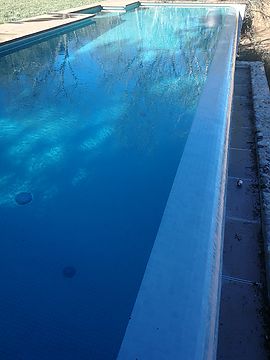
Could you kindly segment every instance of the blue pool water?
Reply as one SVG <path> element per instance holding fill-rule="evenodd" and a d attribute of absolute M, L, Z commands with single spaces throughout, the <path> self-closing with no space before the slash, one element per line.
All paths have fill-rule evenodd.
<path fill-rule="evenodd" d="M 207 8 L 184 9 L 169 7 L 140 8 L 124 14 L 99 14 L 92 24 L 0 57 L 0 224 L 1 230 L 0 253 L 0 279 L 1 285 L 0 308 L 0 358 L 4 360 L 82 359 L 112 359 L 116 358 L 158 229 L 204 85 L 222 26 L 223 9 L 214 18 Z M 31 201 L 24 204 L 15 201 L 19 194 Z"/>

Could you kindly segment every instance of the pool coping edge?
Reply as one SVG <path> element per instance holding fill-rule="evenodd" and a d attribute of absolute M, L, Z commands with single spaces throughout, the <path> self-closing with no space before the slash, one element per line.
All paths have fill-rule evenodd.
<path fill-rule="evenodd" d="M 29 39 L 29 38 L 39 36 L 48 32 L 54 31 L 60 29 L 77 24 L 84 21 L 90 20 L 96 15 L 94 14 L 86 14 L 70 13 L 66 14 L 62 13 L 58 13 L 56 14 L 63 15 L 63 21 L 65 15 L 71 15 L 66 17 L 69 21 L 62 24 L 56 24 L 47 28 L 41 29 L 37 31 L 30 32 L 4 41 L 0 41 L 0 55 L 2 51 L 2 49 L 6 46 L 12 46 L 12 44 L 16 45 L 16 42 L 20 42 Z M 22 22 L 31 20 L 36 18 L 28 18 L 30 19 L 25 19 L 21 20 Z M 73 18 L 75 19 L 70 20 L 71 16 L 75 16 L 75 15 L 80 17 L 78 18 Z M 42 16 L 47 16 L 52 14 L 45 14 Z M 12 21 L 11 23 L 7 23 L 9 24 L 13 24 Z M 0 24 L 0 25 L 4 25 L 5 24 Z"/>
<path fill-rule="evenodd" d="M 172 190 L 167 203 L 160 226 L 147 266 L 133 309 L 120 349 L 117 360 L 135 357 L 139 358 L 144 348 L 146 348 L 144 355 L 145 358 L 149 358 L 154 355 L 150 351 L 157 351 L 149 340 L 149 336 L 145 336 L 146 328 L 150 329 L 149 331 L 150 337 L 160 332 L 165 333 L 161 327 L 155 328 L 154 323 L 154 311 L 152 311 L 150 302 L 146 300 L 147 291 L 149 292 L 148 288 L 159 289 L 161 283 L 166 283 L 167 279 L 166 273 L 162 269 L 163 275 L 163 282 L 158 276 L 158 272 L 155 272 L 157 278 L 153 278 L 154 268 L 162 264 L 158 256 L 161 255 L 160 244 L 165 248 L 166 243 L 169 236 L 174 236 L 173 232 L 183 229 L 182 225 L 186 219 L 180 221 L 180 226 L 177 219 L 173 218 L 171 209 L 175 209 L 183 199 L 174 195 L 180 187 L 180 183 L 184 182 L 189 180 L 181 180 L 185 177 L 176 174 Z M 211 238 L 219 239 L 214 243 L 210 243 L 213 245 L 210 252 L 207 256 L 207 263 L 211 264 L 209 268 L 217 270 L 212 272 L 211 278 L 204 279 L 204 288 L 210 288 L 214 291 L 206 298 L 202 298 L 201 309 L 208 305 L 210 310 L 207 314 L 208 318 L 206 322 L 209 323 L 209 329 L 201 342 L 201 352 L 197 347 L 194 359 L 214 358 L 216 353 L 219 311 L 219 305 L 221 282 L 222 254 L 224 225 L 224 207 L 226 195 L 227 163 L 228 157 L 226 151 L 224 154 L 219 156 L 215 161 L 218 165 L 220 172 L 220 177 L 209 178 L 211 185 L 215 182 L 219 187 L 221 191 L 213 202 L 213 212 L 215 215 L 211 224 Z M 224 148 L 228 148 L 229 134 L 229 128 L 231 112 L 233 91 L 234 71 L 231 72 L 229 76 L 228 94 L 226 98 L 227 106 L 222 114 L 226 120 L 221 124 L 222 140 L 217 140 Z M 208 113 L 205 119 L 212 121 L 216 115 L 208 112 L 209 105 L 213 101 L 207 95 L 211 90 L 217 86 L 217 81 L 208 82 L 207 89 L 204 87 L 201 97 L 201 106 L 198 105 L 197 111 L 204 109 L 204 114 Z M 240 14 L 236 10 L 237 21 L 232 40 L 233 46 L 231 50 L 232 54 L 227 56 L 232 60 L 227 66 L 234 70 L 236 57 L 236 47 L 238 40 L 239 31 L 238 27 L 240 18 Z M 196 196 L 195 192 L 200 188 L 200 176 L 194 176 L 189 187 L 181 187 L 189 190 L 194 184 L 192 196 Z M 170 354 L 166 352 L 167 359 L 175 359 L 179 354 L 176 355 L 177 349 L 179 350 L 179 340 L 177 346 L 173 351 L 170 347 Z M 212 73 L 212 81 L 216 71 L 221 65 L 217 60 L 221 55 L 220 53 L 215 62 L 215 66 L 211 63 L 210 70 Z M 183 170 L 183 161 L 188 158 L 183 154 L 177 173 Z M 143 312 L 152 315 L 147 321 L 151 324 L 148 326 L 144 319 L 148 316 L 143 316 Z M 154 307 L 161 301 L 158 296 L 155 296 Z M 167 305 L 170 312 L 175 311 L 175 308 Z M 192 128 L 195 123 L 199 124 L 196 114 Z M 169 272 L 171 271 L 172 263 L 170 258 Z M 224 75 L 221 82 L 225 84 L 226 80 Z M 168 224 L 172 226 L 170 231 L 166 232 L 168 228 Z M 159 242 L 159 250 L 156 249 L 156 242 Z M 189 146 L 189 153 L 195 147 Z M 188 214 L 182 214 L 182 217 L 188 218 Z M 163 323 L 165 318 L 163 314 L 157 316 L 163 318 Z M 216 254 L 215 259 L 212 261 L 212 254 Z M 170 322 L 170 332 L 174 326 Z M 205 131 L 207 131 L 207 125 L 203 125 L 200 121 L 202 127 L 206 126 Z M 218 109 L 220 98 L 216 105 Z M 210 195 L 212 187 L 209 187 L 209 193 Z M 155 282 L 160 284 L 155 288 Z M 166 304 L 171 304 L 171 302 L 163 302 Z M 193 226 L 196 232 L 199 230 Z M 165 354 L 164 349 L 160 353 Z M 160 307 L 158 312 L 162 313 Z M 188 241 L 192 238 L 193 237 L 188 237 Z M 221 44 L 219 48 L 224 48 Z M 160 330 L 155 333 L 155 329 Z M 170 293 L 175 294 L 174 290 Z M 162 342 L 166 341 L 163 337 Z M 167 210 L 167 216 L 164 215 Z M 160 348 L 162 344 L 158 343 Z M 192 203 L 193 198 L 189 201 Z M 220 93 L 216 90 L 216 94 Z M 189 226 L 189 222 L 185 222 Z M 217 243 L 218 247 L 214 247 Z M 178 319 L 179 316 L 174 315 Z M 190 145 L 194 143 L 193 140 Z M 149 276 L 150 272 L 152 277 Z M 193 155 L 197 153 L 195 151 Z M 195 236 L 198 238 L 198 234 Z M 163 240 L 163 246 L 161 243 Z M 179 336 L 179 332 L 176 332 Z M 178 263 L 180 262 L 178 258 Z M 175 295 L 171 297 L 176 297 Z"/>

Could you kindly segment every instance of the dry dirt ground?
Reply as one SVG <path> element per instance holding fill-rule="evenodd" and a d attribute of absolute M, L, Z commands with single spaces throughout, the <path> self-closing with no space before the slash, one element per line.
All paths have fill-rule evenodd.
<path fill-rule="evenodd" d="M 263 60 L 265 64 L 265 68 L 267 73 L 269 86 L 270 84 L 270 0 L 247 0 L 247 9 L 246 16 L 243 27 L 239 50 L 240 60 Z"/>

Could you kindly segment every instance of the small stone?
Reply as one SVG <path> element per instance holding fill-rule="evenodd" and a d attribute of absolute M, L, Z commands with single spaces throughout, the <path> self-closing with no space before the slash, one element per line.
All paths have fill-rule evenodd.
<path fill-rule="evenodd" d="M 76 269 L 72 266 L 68 266 L 64 267 L 64 268 L 62 272 L 63 276 L 67 278 L 71 278 L 75 276 L 76 272 Z"/>
<path fill-rule="evenodd" d="M 18 205 L 23 205 L 27 204 L 31 202 L 33 198 L 32 194 L 28 192 L 20 192 L 22 193 L 18 193 L 15 197 L 15 200 Z"/>
<path fill-rule="evenodd" d="M 242 187 L 243 183 L 244 182 L 240 179 L 238 179 L 237 182 L 237 187 Z"/>

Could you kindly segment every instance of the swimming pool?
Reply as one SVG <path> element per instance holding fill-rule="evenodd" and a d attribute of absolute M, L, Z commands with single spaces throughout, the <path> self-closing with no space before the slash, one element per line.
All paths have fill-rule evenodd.
<path fill-rule="evenodd" d="M 99 13 L 89 25 L 32 45 L 0 56 L 0 150 L 1 154 L 0 187 L 1 264 L 0 335 L 4 341 L 0 347 L 0 354 L 2 359 L 112 359 L 117 357 L 121 345 L 119 358 L 133 358 L 139 349 L 139 358 L 161 358 L 166 348 L 166 359 L 173 358 L 176 354 L 198 359 L 209 350 L 202 347 L 215 336 L 213 330 L 206 332 L 205 327 L 212 328 L 216 314 L 222 226 L 223 197 L 225 188 L 226 156 L 222 155 L 227 143 L 229 118 L 228 114 L 238 17 L 230 8 L 196 7 L 192 8 L 145 6 L 126 13 Z M 162 289 L 163 284 L 181 283 L 181 290 L 173 302 L 156 294 L 176 295 L 174 288 Z M 17 195 L 24 192 L 32 194 L 32 201 L 24 205 L 16 204 Z M 176 323 L 164 315 L 164 308 L 169 309 Z M 162 342 L 173 334 L 173 339 L 162 349 Z M 157 314 L 162 314 L 164 322 L 155 323 Z M 197 327 L 198 337 L 189 338 Z M 161 286 L 153 284 L 152 274 Z M 208 300 L 213 297 L 211 313 Z M 169 263 L 169 273 L 163 273 Z M 173 308 L 178 300 L 177 313 Z M 172 326 L 168 332 L 167 320 Z"/>

